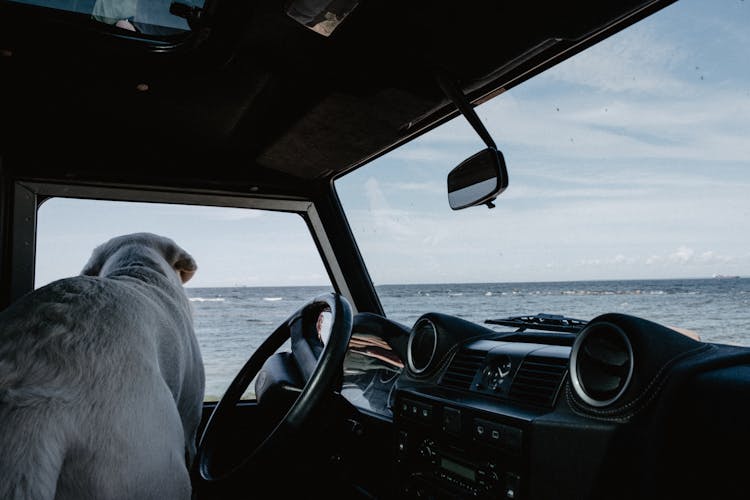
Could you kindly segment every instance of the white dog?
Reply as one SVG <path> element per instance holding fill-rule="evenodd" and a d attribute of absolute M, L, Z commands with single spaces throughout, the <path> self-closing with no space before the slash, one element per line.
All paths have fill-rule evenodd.
<path fill-rule="evenodd" d="M 115 238 L 95 249 L 81 276 L 59 280 L 28 294 L 0 314 L 0 499 L 186 499 L 191 497 L 189 467 L 195 453 L 196 431 L 201 417 L 204 388 L 203 364 L 193 328 L 190 305 L 182 286 L 198 269 L 191 256 L 169 239 L 149 233 L 138 233 Z"/>

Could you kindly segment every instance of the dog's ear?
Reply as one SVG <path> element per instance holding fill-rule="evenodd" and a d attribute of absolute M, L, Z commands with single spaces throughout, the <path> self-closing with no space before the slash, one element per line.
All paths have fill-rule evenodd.
<path fill-rule="evenodd" d="M 183 284 L 189 281 L 193 276 L 197 269 L 197 264 L 190 254 L 172 240 L 168 238 L 150 235 L 161 240 L 163 245 L 162 251 L 166 260 L 176 272 Z"/>
<path fill-rule="evenodd" d="M 197 265 L 194 259 L 188 254 L 183 252 L 178 255 L 178 260 L 172 265 L 177 272 L 183 284 L 189 281 L 195 273 L 197 269 Z"/>
<path fill-rule="evenodd" d="M 105 245 L 100 245 L 94 249 L 88 261 L 83 268 L 80 274 L 86 276 L 99 276 L 100 273 L 106 259 L 106 253 L 104 249 Z"/>
<path fill-rule="evenodd" d="M 101 262 L 94 262 L 93 259 L 86 264 L 80 274 L 84 276 L 98 276 L 101 269 Z"/>

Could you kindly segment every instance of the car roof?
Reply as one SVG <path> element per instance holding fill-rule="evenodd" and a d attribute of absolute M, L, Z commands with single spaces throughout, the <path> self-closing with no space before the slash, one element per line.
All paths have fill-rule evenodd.
<path fill-rule="evenodd" d="M 474 104 L 481 103 L 661 8 L 672 1 L 623 0 L 606 2 L 488 2 L 481 0 L 454 2 L 361 1 L 332 35 L 325 37 L 292 20 L 277 1 L 236 2 L 215 0 L 199 28 L 175 44 L 128 37 L 112 29 L 96 29 L 90 20 L 11 2 L 0 3 L 0 154 L 15 176 L 167 186 L 261 186 L 282 192 L 303 192 L 360 165 L 458 115 L 456 106 L 442 93 L 435 76 L 439 74 L 455 82 Z"/>

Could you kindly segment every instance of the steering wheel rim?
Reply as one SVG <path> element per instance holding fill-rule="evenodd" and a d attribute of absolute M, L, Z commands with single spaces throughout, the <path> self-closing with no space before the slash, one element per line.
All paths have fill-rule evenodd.
<path fill-rule="evenodd" d="M 201 481 L 218 482 L 229 478 L 248 464 L 290 438 L 301 426 L 318 406 L 338 379 L 352 331 L 353 315 L 349 302 L 340 294 L 333 292 L 317 296 L 307 302 L 285 320 L 255 351 L 235 377 L 212 412 L 201 436 L 196 456 L 197 471 Z M 294 403 L 259 445 L 255 446 L 236 464 L 225 470 L 216 470 L 215 458 L 219 442 L 221 424 L 226 423 L 249 385 L 262 368 L 266 360 L 277 351 L 290 336 L 290 325 L 301 318 L 308 309 L 324 305 L 328 307 L 333 317 L 329 339 L 325 344 L 316 366 Z"/>

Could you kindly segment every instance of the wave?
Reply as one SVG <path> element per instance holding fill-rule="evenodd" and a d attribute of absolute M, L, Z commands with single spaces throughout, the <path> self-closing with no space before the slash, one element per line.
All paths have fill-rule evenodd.
<path fill-rule="evenodd" d="M 597 283 L 590 283 L 582 282 L 580 288 L 574 286 L 547 286 L 543 284 L 535 286 L 505 286 L 467 285 L 463 287 L 453 286 L 449 288 L 418 288 L 422 285 L 400 286 L 396 288 L 384 288 L 381 297 L 389 299 L 394 299 L 436 296 L 442 297 L 499 296 L 543 297 L 554 296 L 677 296 L 698 295 L 718 293 L 750 294 L 750 290 L 744 290 L 739 287 L 726 290 L 726 287 L 721 289 L 709 280 L 702 284 L 684 283 L 659 283 L 660 286 L 648 286 L 652 284 L 644 281 L 643 286 L 617 286 L 617 284 L 601 286 Z"/>
<path fill-rule="evenodd" d="M 210 298 L 196 297 L 193 297 L 189 298 L 189 301 L 194 302 L 224 302 L 226 298 Z"/>
<path fill-rule="evenodd" d="M 481 294 L 488 297 L 495 295 L 504 296 L 519 296 L 523 297 L 536 296 L 620 296 L 639 295 L 650 296 L 673 295 L 698 295 L 702 292 L 696 291 L 653 290 L 630 289 L 632 290 L 589 290 L 582 289 L 578 290 L 512 290 L 506 291 L 502 290 L 488 291 Z M 449 293 L 448 296 L 461 296 L 461 293 Z M 745 293 L 741 291 L 737 293 Z"/>
<path fill-rule="evenodd" d="M 663 290 L 646 290 L 636 289 L 634 290 L 565 290 L 558 294 L 564 295 L 588 295 L 595 296 L 618 295 L 671 295 L 676 292 L 667 292 Z M 544 295 L 557 295 L 558 292 L 548 292 Z"/>
<path fill-rule="evenodd" d="M 263 297 L 263 300 L 266 301 L 279 301 L 283 300 L 283 297 Z"/>

